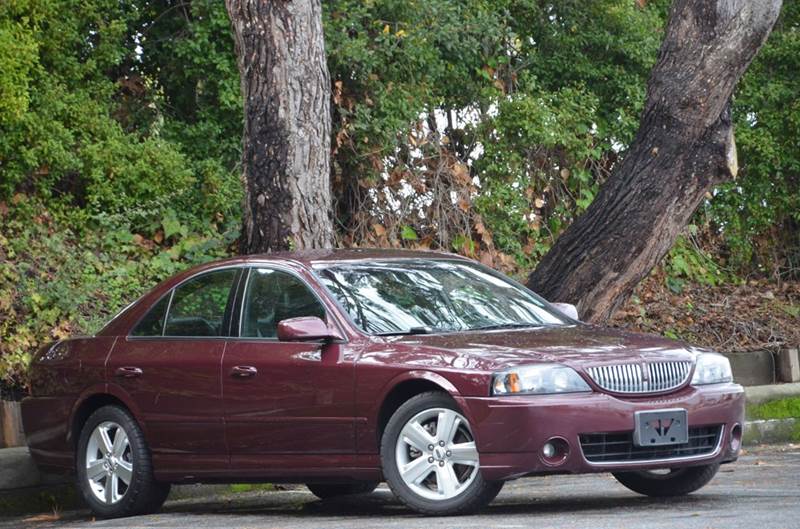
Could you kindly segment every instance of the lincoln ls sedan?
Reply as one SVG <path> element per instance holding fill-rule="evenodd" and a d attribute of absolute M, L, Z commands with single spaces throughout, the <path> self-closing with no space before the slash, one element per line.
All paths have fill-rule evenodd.
<path fill-rule="evenodd" d="M 735 461 L 740 451 L 744 403 L 742 387 L 734 383 L 726 357 L 679 342 L 580 323 L 573 305 L 549 303 L 517 282 L 468 259 L 444 253 L 370 250 L 326 250 L 234 258 L 199 266 L 165 281 L 123 310 L 94 336 L 65 339 L 42 348 L 33 359 L 31 395 L 23 401 L 23 420 L 31 452 L 42 468 L 74 473 L 85 502 L 98 517 L 118 517 L 157 511 L 174 483 L 251 482 L 303 483 L 321 499 L 372 492 L 382 480 L 408 508 L 429 515 L 459 514 L 479 509 L 494 499 L 506 481 L 526 476 L 608 472 L 631 491 L 652 496 L 688 495 L 711 481 L 721 464 Z"/>

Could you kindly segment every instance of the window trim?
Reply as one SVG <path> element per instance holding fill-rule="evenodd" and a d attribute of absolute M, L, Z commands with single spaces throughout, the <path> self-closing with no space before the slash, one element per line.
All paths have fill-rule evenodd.
<path fill-rule="evenodd" d="M 240 281 L 245 267 L 239 264 L 223 266 L 199 271 L 185 278 L 175 285 L 171 287 L 169 291 L 160 296 L 157 301 L 150 305 L 140 318 L 129 329 L 126 336 L 126 340 L 153 340 L 157 339 L 180 340 L 206 340 L 227 339 L 231 338 L 231 330 L 230 326 L 233 312 L 235 308 L 236 299 L 235 292 L 238 291 Z M 166 325 L 172 305 L 175 291 L 188 282 L 204 275 L 222 271 L 233 269 L 235 273 L 230 289 L 222 324 L 223 328 L 228 330 L 228 335 L 206 336 L 165 336 Z M 160 335 L 152 336 L 135 336 L 131 334 L 134 330 L 156 305 L 162 301 L 168 295 L 169 299 Z M 232 314 L 227 314 L 229 306 Z"/>
<path fill-rule="evenodd" d="M 308 281 L 293 269 L 276 263 L 247 263 L 243 272 L 244 280 L 240 282 L 242 287 L 239 293 L 238 306 L 234 309 L 238 314 L 238 319 L 236 333 L 231 332 L 230 339 L 238 341 L 254 341 L 276 343 L 298 343 L 282 341 L 275 337 L 256 337 L 242 336 L 242 324 L 244 317 L 244 309 L 247 290 L 253 269 L 269 269 L 288 274 L 301 282 L 316 299 L 325 312 L 325 324 L 333 322 L 343 339 L 332 342 L 340 344 L 349 342 L 340 322 L 334 311 L 330 309 L 321 295 Z M 312 277 L 316 278 L 312 271 Z M 313 343 L 311 342 L 299 342 L 303 343 Z"/>

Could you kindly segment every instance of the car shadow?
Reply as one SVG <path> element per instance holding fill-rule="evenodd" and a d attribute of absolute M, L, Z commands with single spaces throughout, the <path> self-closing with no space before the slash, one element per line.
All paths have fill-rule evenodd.
<path fill-rule="evenodd" d="M 168 501 L 156 516 L 161 524 L 165 517 L 176 516 L 180 518 L 208 515 L 221 517 L 332 518 L 350 518 L 354 520 L 393 517 L 424 520 L 424 516 L 416 513 L 401 503 L 387 489 L 380 489 L 371 494 L 345 497 L 321 501 L 304 491 L 262 492 Z M 615 492 L 604 494 L 585 493 L 559 496 L 557 491 L 549 491 L 546 496 L 536 497 L 536 491 L 513 491 L 503 494 L 489 506 L 472 515 L 465 516 L 510 516 L 543 517 L 558 514 L 594 513 L 603 514 L 624 510 L 657 511 L 665 509 L 691 510 L 699 507 L 712 508 L 718 503 L 727 504 L 724 495 L 702 494 L 671 498 L 651 498 Z M 19 527 L 57 527 L 63 524 L 80 524 L 91 520 L 96 527 L 109 527 L 148 526 L 151 516 L 112 520 L 95 520 L 87 510 L 63 512 L 56 520 L 35 520 L 39 517 L 18 519 Z M 0 521 L 0 528 L 10 527 Z"/>
<path fill-rule="evenodd" d="M 270 501 L 266 492 L 261 498 L 240 499 L 235 502 L 221 502 L 187 505 L 166 505 L 162 513 L 198 514 L 207 513 L 238 516 L 259 515 L 342 517 L 360 518 L 365 517 L 405 515 L 411 517 L 422 517 L 398 501 L 389 491 L 380 490 L 371 494 L 338 498 L 329 500 L 310 499 L 309 494 L 297 494 L 298 498 L 280 502 Z M 550 496 L 542 498 L 517 493 L 506 497 L 502 496 L 476 514 L 481 515 L 527 515 L 569 513 L 588 511 L 606 511 L 614 509 L 659 509 L 667 507 L 689 509 L 700 505 L 711 506 L 718 500 L 724 502 L 724 497 L 711 494 L 702 494 L 673 498 L 655 498 L 614 494 L 608 495 L 572 495 L 565 497 Z"/>

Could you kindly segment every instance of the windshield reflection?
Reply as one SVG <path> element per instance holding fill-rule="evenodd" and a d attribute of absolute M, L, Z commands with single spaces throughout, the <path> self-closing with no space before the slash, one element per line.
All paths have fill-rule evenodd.
<path fill-rule="evenodd" d="M 435 332 L 450 332 L 470 330 L 560 325 L 569 323 L 529 291 L 514 284 L 499 274 L 471 263 L 452 260 L 422 260 L 406 259 L 400 260 L 336 264 L 316 267 L 323 285 L 327 287 L 360 328 L 369 334 L 403 334 Z"/>

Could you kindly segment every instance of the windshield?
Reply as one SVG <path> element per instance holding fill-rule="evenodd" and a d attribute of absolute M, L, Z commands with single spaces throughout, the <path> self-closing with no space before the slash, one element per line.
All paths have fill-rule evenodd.
<path fill-rule="evenodd" d="M 571 323 L 533 293 L 495 272 L 476 264 L 452 260 L 409 260 L 400 260 L 322 265 L 315 267 L 321 280 L 361 329 L 369 334 L 402 334 L 561 325 Z"/>

